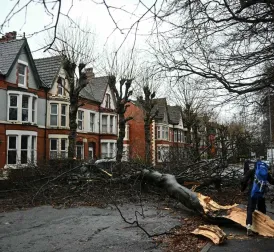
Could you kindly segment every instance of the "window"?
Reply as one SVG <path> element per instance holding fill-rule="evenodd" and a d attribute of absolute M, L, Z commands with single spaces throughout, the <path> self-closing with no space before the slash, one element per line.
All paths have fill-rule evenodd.
<path fill-rule="evenodd" d="M 110 133 L 114 133 L 114 127 L 112 126 L 114 126 L 113 122 L 114 120 L 114 116 L 110 116 Z"/>
<path fill-rule="evenodd" d="M 50 109 L 50 125 L 53 126 L 58 126 L 58 104 L 51 104 Z"/>
<path fill-rule="evenodd" d="M 156 128 L 157 136 L 156 134 L 157 138 L 158 139 L 163 139 L 168 140 L 169 138 L 169 128 L 166 126 L 157 126 Z"/>
<path fill-rule="evenodd" d="M 116 156 L 116 142 L 114 141 L 110 142 L 102 142 L 101 145 L 101 158 L 112 158 Z"/>
<path fill-rule="evenodd" d="M 58 88 L 57 94 L 63 96 L 65 95 L 65 79 L 61 77 L 59 77 L 57 83 L 57 90 Z"/>
<path fill-rule="evenodd" d="M 178 131 L 176 129 L 174 132 L 174 142 L 177 142 L 178 140 Z"/>
<path fill-rule="evenodd" d="M 106 106 L 104 107 L 109 108 L 110 108 L 110 94 L 106 94 Z"/>
<path fill-rule="evenodd" d="M 50 106 L 50 119 L 49 117 L 50 123 L 49 121 L 50 126 L 57 127 L 67 127 L 68 110 L 68 106 L 69 105 L 60 103 L 60 104 L 55 103 L 51 103 Z"/>
<path fill-rule="evenodd" d="M 94 148 L 95 144 L 96 143 L 90 142 L 88 144 L 88 157 L 89 159 L 93 159 L 94 157 Z"/>
<path fill-rule="evenodd" d="M 27 66 L 25 64 L 19 63 L 18 64 L 18 84 L 22 86 L 26 87 L 27 77 L 26 79 L 27 71 Z"/>
<path fill-rule="evenodd" d="M 67 105 L 62 104 L 61 107 L 61 126 L 64 126 L 65 128 L 66 124 L 66 109 Z"/>
<path fill-rule="evenodd" d="M 80 160 L 84 158 L 84 149 L 83 142 L 78 142 L 80 141 L 76 142 L 76 157 L 79 161 Z"/>
<path fill-rule="evenodd" d="M 28 117 L 29 111 L 28 106 L 29 108 L 29 97 L 25 95 L 23 95 L 22 98 L 22 121 L 28 121 Z"/>
<path fill-rule="evenodd" d="M 67 156 L 68 143 L 68 139 L 67 138 L 63 138 L 68 136 L 63 135 L 59 135 L 51 134 L 53 135 L 49 135 L 50 140 L 50 151 L 49 155 L 50 159 L 62 158 L 66 158 Z"/>
<path fill-rule="evenodd" d="M 102 143 L 101 146 L 101 158 L 107 158 L 108 156 L 108 143 Z"/>
<path fill-rule="evenodd" d="M 102 133 L 107 133 L 107 117 L 109 116 L 105 115 L 102 115 Z"/>
<path fill-rule="evenodd" d="M 32 103 L 32 121 L 33 123 L 36 122 L 36 108 L 37 104 L 36 106 L 36 100 L 38 100 L 34 97 L 33 96 Z"/>
<path fill-rule="evenodd" d="M 159 126 L 157 126 L 157 139 L 160 139 L 161 137 L 161 127 Z"/>
<path fill-rule="evenodd" d="M 8 157 L 7 164 L 16 164 L 17 162 L 17 136 L 9 136 L 8 139 Z"/>
<path fill-rule="evenodd" d="M 7 164 L 10 165 L 20 164 L 35 163 L 36 161 L 36 154 L 37 132 L 28 131 L 8 130 L 7 129 L 6 134 L 8 138 L 7 145 Z"/>
<path fill-rule="evenodd" d="M 165 127 L 165 139 L 168 140 L 168 127 Z"/>
<path fill-rule="evenodd" d="M 8 120 L 13 121 L 25 122 L 34 123 L 36 122 L 37 100 L 37 96 L 31 93 L 16 91 L 9 91 L 7 92 L 8 96 Z"/>
<path fill-rule="evenodd" d="M 21 138 L 21 164 L 26 164 L 28 161 L 28 136 L 22 135 Z"/>
<path fill-rule="evenodd" d="M 91 132 L 95 132 L 95 114 L 94 113 L 90 113 L 90 130 Z"/>
<path fill-rule="evenodd" d="M 78 123 L 77 121 L 78 125 L 78 129 L 80 130 L 83 130 L 84 128 L 84 124 L 83 126 L 84 120 L 84 111 L 79 110 L 78 113 Z"/>
<path fill-rule="evenodd" d="M 57 141 L 59 140 L 55 139 L 50 139 L 50 159 L 54 159 L 57 158 L 58 154 Z"/>
<path fill-rule="evenodd" d="M 66 158 L 67 156 L 67 149 L 66 145 L 67 143 L 67 139 L 61 139 L 61 146 L 60 150 L 61 154 L 61 158 Z"/>
<path fill-rule="evenodd" d="M 9 120 L 17 120 L 18 118 L 18 96 L 16 95 L 10 95 L 9 98 Z"/>

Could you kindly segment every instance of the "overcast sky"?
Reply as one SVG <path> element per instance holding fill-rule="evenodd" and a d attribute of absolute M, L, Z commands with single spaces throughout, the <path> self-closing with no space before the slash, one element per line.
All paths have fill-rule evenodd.
<path fill-rule="evenodd" d="M 138 0 L 123 0 L 107 1 L 108 4 L 111 4 L 118 8 L 120 7 L 129 12 L 129 13 L 119 10 L 112 9 L 111 12 L 119 28 L 125 28 L 123 35 L 117 28 L 114 32 L 115 25 L 108 12 L 107 8 L 103 5 L 94 3 L 92 0 L 88 0 L 76 1 L 67 0 L 62 2 L 61 12 L 65 14 L 69 12 L 69 17 L 79 21 L 83 24 L 87 24 L 88 28 L 94 31 L 96 35 L 96 43 L 100 46 L 100 50 L 103 50 L 104 46 L 111 50 L 120 46 L 127 33 L 126 28 L 129 28 L 138 18 L 134 15 L 129 14 L 134 12 L 138 16 L 139 14 L 144 13 L 145 8 L 143 6 L 137 5 Z M 27 8 L 23 8 L 20 12 L 12 16 L 12 18 L 7 22 L 5 24 L 1 30 L 2 36 L 5 32 L 14 31 L 18 31 L 18 36 L 23 36 L 24 32 L 29 39 L 28 40 L 32 51 L 35 51 L 45 44 L 45 37 L 48 37 L 48 32 L 45 32 L 29 37 L 29 35 L 42 30 L 46 27 L 50 27 L 55 21 L 58 6 L 49 6 L 49 10 L 54 14 L 54 18 L 47 14 L 42 4 L 38 4 L 33 1 Z M 151 28 L 151 22 L 144 19 L 140 24 L 138 28 L 138 33 L 141 35 L 137 37 L 136 47 L 142 49 L 146 44 L 146 38 L 145 34 L 148 34 Z M 0 26 L 4 22 L 6 18 L 11 11 L 17 1 L 13 0 L 0 0 L 1 5 Z M 134 40 L 136 26 L 133 30 L 124 44 L 124 48 L 131 48 Z M 15 13 L 23 7 L 30 1 L 28 0 L 20 0 L 18 5 L 15 8 L 12 13 Z M 34 58 L 45 56 L 42 51 L 34 52 Z M 66 22 L 67 18 L 61 15 L 60 18 L 60 24 Z M 152 0 L 145 0 L 146 4 L 149 4 L 153 2 Z M 72 2 L 73 4 L 71 9 Z"/>

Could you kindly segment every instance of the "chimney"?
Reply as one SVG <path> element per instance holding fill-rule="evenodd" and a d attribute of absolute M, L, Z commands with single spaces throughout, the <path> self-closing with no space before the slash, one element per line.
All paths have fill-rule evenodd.
<path fill-rule="evenodd" d="M 93 68 L 86 68 L 85 71 L 88 81 L 89 80 L 95 77 L 95 75 L 93 71 Z"/>
<path fill-rule="evenodd" d="M 2 36 L 2 38 L 0 38 L 0 43 L 3 42 L 11 41 L 12 40 L 16 40 L 17 32 L 15 31 L 11 32 L 9 32 Z"/>

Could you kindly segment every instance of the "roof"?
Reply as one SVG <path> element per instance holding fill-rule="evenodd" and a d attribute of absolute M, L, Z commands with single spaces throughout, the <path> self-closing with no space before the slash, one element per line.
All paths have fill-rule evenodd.
<path fill-rule="evenodd" d="M 154 118 L 157 119 L 164 119 L 164 115 L 166 111 L 167 104 L 166 102 L 166 98 L 159 98 L 157 99 L 153 99 L 153 100 L 155 103 L 154 108 L 152 110 L 152 114 L 154 114 L 158 109 L 158 113 L 156 117 Z"/>
<path fill-rule="evenodd" d="M 13 64 L 18 56 L 20 51 L 24 44 L 26 40 L 25 39 L 21 39 L 19 40 L 12 40 L 5 42 L 1 42 L 0 45 L 0 73 L 3 75 L 7 75 L 9 72 Z"/>
<path fill-rule="evenodd" d="M 179 124 L 181 116 L 181 111 L 182 111 L 180 106 L 169 106 L 168 104 L 168 108 L 169 122 L 172 124 Z"/>
<path fill-rule="evenodd" d="M 36 59 L 34 61 L 39 74 L 42 81 L 42 85 L 47 88 L 51 88 L 54 81 L 60 69 L 61 65 L 61 56 L 53 56 L 51 57 Z"/>
<path fill-rule="evenodd" d="M 104 76 L 102 77 L 96 77 L 92 78 L 89 80 L 89 84 L 80 92 L 80 96 L 83 98 L 95 101 L 102 103 L 104 98 L 105 93 L 108 83 L 109 76 Z"/>

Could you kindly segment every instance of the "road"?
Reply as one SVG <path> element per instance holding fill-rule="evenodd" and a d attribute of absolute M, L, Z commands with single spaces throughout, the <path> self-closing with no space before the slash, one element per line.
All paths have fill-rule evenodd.
<path fill-rule="evenodd" d="M 78 252 L 105 251 L 117 252 L 128 251 L 132 252 L 147 251 L 161 251 L 163 250 L 159 247 L 138 228 L 131 226 L 123 221 L 115 207 L 100 208 L 92 207 L 84 207 L 65 209 L 56 209 L 49 206 L 43 206 L 26 210 L 16 211 L 0 214 L 0 251 L 11 252 L 48 252 L 55 251 Z M 143 220 L 137 213 L 138 218 L 148 232 L 153 233 L 168 231 L 174 226 L 179 224 L 179 220 L 176 214 L 172 214 L 169 210 L 165 210 L 162 205 L 159 209 L 159 205 L 150 203 L 143 208 L 145 217 Z M 123 214 L 129 221 L 135 220 L 135 210 L 141 211 L 142 207 L 131 204 L 127 204 L 120 207 Z"/>

